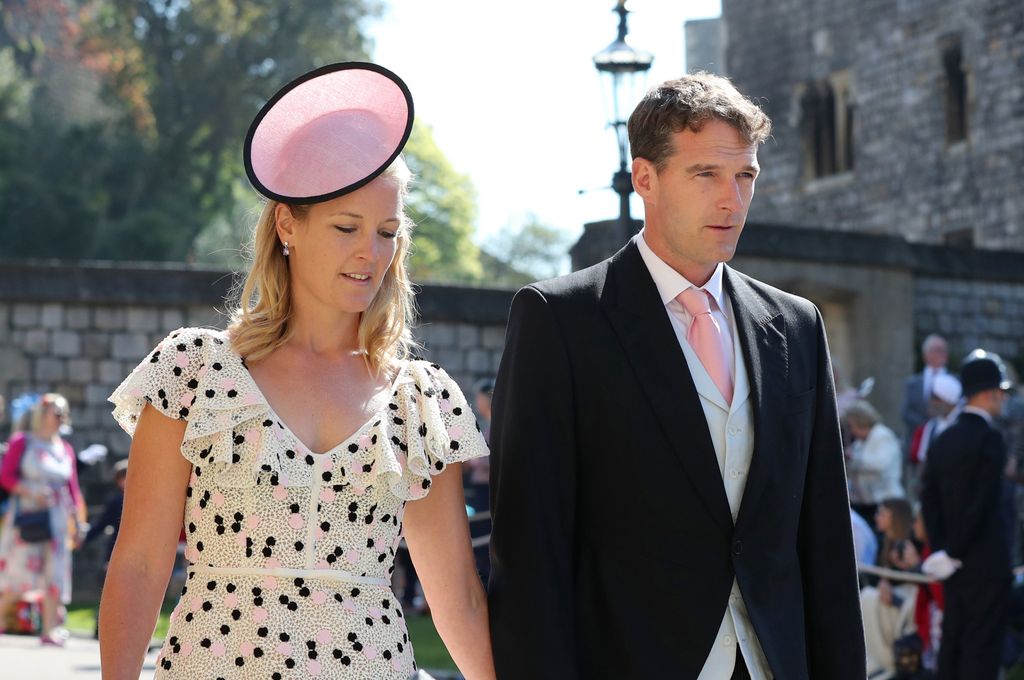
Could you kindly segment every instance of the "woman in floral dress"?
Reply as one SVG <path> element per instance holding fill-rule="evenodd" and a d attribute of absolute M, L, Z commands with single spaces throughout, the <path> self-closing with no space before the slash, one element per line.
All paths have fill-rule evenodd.
<path fill-rule="evenodd" d="M 412 124 L 411 98 L 397 77 L 371 64 L 327 66 L 288 85 L 257 117 L 246 144 L 246 165 L 254 185 L 269 198 L 255 231 L 253 264 L 227 332 L 191 328 L 171 332 L 112 395 L 115 419 L 133 436 L 122 526 L 108 572 L 100 620 L 104 678 L 137 678 L 172 564 L 183 520 L 191 568 L 157 663 L 157 678 L 324 678 L 404 680 L 417 671 L 403 613 L 389 585 L 395 554 L 404 534 L 440 634 L 467 679 L 493 679 L 485 596 L 473 562 L 461 483 L 460 461 L 488 453 L 472 412 L 455 382 L 437 365 L 409 359 L 412 300 L 406 265 L 411 228 L 401 208 L 410 173 L 398 154 Z M 269 161 L 261 155 L 263 120 L 287 140 Z M 360 110 L 349 119 L 342 114 L 349 105 Z M 400 134 L 387 136 L 396 117 Z M 393 115 L 406 104 L 408 119 Z"/>
<path fill-rule="evenodd" d="M 51 393 L 42 396 L 32 408 L 29 431 L 12 435 L 0 472 L 0 482 L 12 495 L 0 535 L 0 631 L 11 606 L 17 599 L 34 594 L 41 596 L 42 606 L 41 642 L 45 645 L 63 646 L 63 637 L 54 634 L 59 603 L 68 604 L 71 600 L 72 585 L 71 572 L 72 550 L 84 537 L 86 509 L 78 483 L 74 450 L 60 435 L 60 427 L 70 422 L 67 400 L 60 394 Z M 37 542 L 26 542 L 14 522 L 18 513 L 49 511 L 50 538 Z"/>

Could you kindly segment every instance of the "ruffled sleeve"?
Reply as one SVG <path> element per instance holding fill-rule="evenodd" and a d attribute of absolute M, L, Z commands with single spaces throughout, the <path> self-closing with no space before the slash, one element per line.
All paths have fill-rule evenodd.
<path fill-rule="evenodd" d="M 163 415 L 175 419 L 188 420 L 196 398 L 196 390 L 199 386 L 200 372 L 204 369 L 207 346 L 212 341 L 210 330 L 189 328 L 173 331 L 133 370 L 108 399 L 114 404 L 113 416 L 118 423 L 129 435 L 133 435 L 140 415 L 146 404 L 151 404 Z"/>
<path fill-rule="evenodd" d="M 473 412 L 456 382 L 439 366 L 420 361 L 410 362 L 406 369 L 407 384 L 396 391 L 403 396 L 390 405 L 391 426 L 399 425 L 404 437 L 394 434 L 378 448 L 377 459 L 373 465 L 373 473 L 387 477 L 390 490 L 402 499 L 413 500 L 424 497 L 429 491 L 432 476 L 442 473 L 449 464 L 488 455 L 488 449 Z"/>

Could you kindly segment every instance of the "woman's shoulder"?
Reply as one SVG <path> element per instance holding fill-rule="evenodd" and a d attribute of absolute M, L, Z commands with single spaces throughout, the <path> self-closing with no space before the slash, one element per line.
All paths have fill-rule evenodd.
<path fill-rule="evenodd" d="M 158 348 L 168 348 L 172 347 L 179 351 L 185 352 L 189 351 L 194 352 L 205 347 L 225 347 L 230 350 L 229 336 L 225 330 L 203 327 L 182 327 L 170 332 L 159 344 Z"/>

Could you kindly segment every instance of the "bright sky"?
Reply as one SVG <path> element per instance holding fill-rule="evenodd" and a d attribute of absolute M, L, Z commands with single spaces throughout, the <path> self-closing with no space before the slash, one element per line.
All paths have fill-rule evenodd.
<path fill-rule="evenodd" d="M 577 238 L 584 223 L 618 216 L 618 196 L 608 187 L 619 160 L 614 134 L 607 126 L 601 82 L 591 57 L 615 39 L 618 20 L 614 0 L 527 0 L 496 2 L 477 0 L 387 0 L 389 6 L 382 19 L 367 26 L 376 46 L 374 60 L 396 72 L 408 83 L 414 97 L 418 121 L 432 125 L 437 143 L 458 171 L 469 175 L 477 189 L 479 210 L 477 242 L 509 226 L 517 227 L 531 211 L 543 222 Z M 720 0 L 629 0 L 629 43 L 635 49 L 651 52 L 656 57 L 644 88 L 684 73 L 684 21 L 720 15 Z M 632 215 L 640 218 L 642 209 L 634 194 Z"/>

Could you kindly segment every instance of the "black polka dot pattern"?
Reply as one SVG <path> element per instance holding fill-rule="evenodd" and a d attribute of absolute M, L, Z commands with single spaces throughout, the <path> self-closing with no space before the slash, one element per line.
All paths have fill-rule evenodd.
<path fill-rule="evenodd" d="M 403 615 L 388 585 L 401 535 L 403 504 L 428 494 L 432 475 L 441 474 L 450 463 L 486 454 L 486 448 L 467 403 L 454 381 L 437 366 L 418 361 L 405 363 L 383 408 L 343 442 L 324 454 L 308 451 L 272 411 L 223 334 L 201 329 L 174 331 L 112 394 L 117 421 L 131 434 L 141 409 L 149 402 L 166 415 L 189 421 L 181 453 L 194 464 L 185 495 L 186 556 L 195 566 L 174 612 L 167 638 L 156 665 L 156 677 L 292 678 L 296 677 L 405 679 L 417 670 Z M 202 571 L 205 566 L 262 570 L 302 570 L 300 576 Z M 318 574 L 343 572 L 364 580 L 357 583 Z"/>

